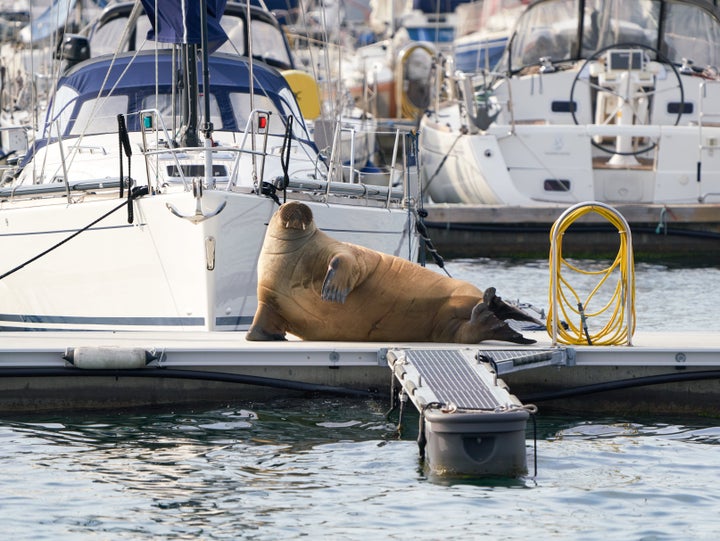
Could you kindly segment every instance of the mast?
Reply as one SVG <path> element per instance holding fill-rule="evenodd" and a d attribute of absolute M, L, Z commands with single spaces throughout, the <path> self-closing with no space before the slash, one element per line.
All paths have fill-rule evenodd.
<path fill-rule="evenodd" d="M 208 60 L 209 56 L 208 49 L 207 22 L 207 9 L 206 0 L 201 0 L 200 18 L 201 22 L 201 39 L 202 55 L 203 77 L 204 116 L 203 133 L 206 140 L 211 138 L 213 130 L 213 126 L 210 120 L 210 112 L 209 71 Z"/>
<path fill-rule="evenodd" d="M 210 94 L 208 57 L 209 59 L 207 28 L 207 7 L 206 0 L 201 0 L 200 9 L 201 31 L 202 64 L 203 68 L 203 86 L 204 108 L 204 122 L 203 126 L 205 157 L 204 175 L 205 179 L 205 187 L 210 188 L 213 184 L 212 161 L 212 138 L 213 127 L 210 118 Z"/>
<path fill-rule="evenodd" d="M 197 64 L 197 44 L 185 44 L 181 45 L 183 68 L 183 77 L 181 123 L 181 145 L 189 147 L 199 146 L 198 127 L 198 98 L 199 94 Z"/>
<path fill-rule="evenodd" d="M 201 127 L 206 140 L 211 138 L 212 128 L 210 121 L 209 71 L 208 58 L 210 53 L 220 47 L 228 38 L 220 24 L 227 0 L 170 0 L 140 0 L 153 27 L 148 35 L 149 39 L 178 45 L 181 51 L 182 93 L 181 115 L 182 119 L 180 142 L 183 146 L 200 146 L 198 101 L 199 93 L 198 53 L 202 51 L 205 124 Z"/>

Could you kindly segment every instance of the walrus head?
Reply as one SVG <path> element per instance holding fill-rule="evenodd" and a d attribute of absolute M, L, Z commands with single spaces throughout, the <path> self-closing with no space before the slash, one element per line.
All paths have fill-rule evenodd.
<path fill-rule="evenodd" d="M 312 211 L 308 206 L 303 203 L 295 201 L 291 201 L 280 206 L 273 219 L 277 227 L 286 230 L 305 231 L 309 232 L 315 228 Z"/>

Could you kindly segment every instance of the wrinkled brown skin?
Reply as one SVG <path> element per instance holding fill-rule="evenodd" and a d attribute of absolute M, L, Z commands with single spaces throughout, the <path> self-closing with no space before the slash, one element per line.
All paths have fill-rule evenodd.
<path fill-rule="evenodd" d="M 533 342 L 509 327 L 501 318 L 536 320 L 505 303 L 490 288 L 484 293 L 470 283 L 446 277 L 406 260 L 333 239 L 315 227 L 310 208 L 298 201 L 282 205 L 270 221 L 258 265 L 258 308 L 247 336 L 247 340 L 284 340 L 287 332 L 305 340 L 474 343 L 486 340 L 501 340 L 525 344 Z"/>

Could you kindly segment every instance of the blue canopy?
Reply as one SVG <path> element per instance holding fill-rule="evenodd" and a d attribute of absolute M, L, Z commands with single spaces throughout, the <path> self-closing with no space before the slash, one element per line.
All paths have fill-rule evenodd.
<path fill-rule="evenodd" d="M 169 96 L 173 85 L 173 69 L 172 50 L 143 51 L 135 56 L 131 53 L 126 53 L 114 59 L 109 55 L 86 61 L 71 69 L 58 83 L 58 92 L 55 99 L 66 99 L 48 107 L 48 115 L 55 115 L 46 120 L 46 134 L 57 118 L 62 116 L 70 120 L 64 124 L 65 136 L 71 133 L 77 112 L 84 102 L 110 94 L 127 96 L 126 110 L 115 112 L 127 115 L 127 127 L 129 131 L 140 131 L 140 118 L 136 113 L 143 109 L 143 101 L 156 94 L 156 75 L 158 92 Z M 231 96 L 240 93 L 250 94 L 249 66 L 247 59 L 232 54 L 216 53 L 208 58 L 210 89 L 217 102 L 221 117 L 222 130 L 241 131 L 246 127 L 239 124 Z M 273 103 L 278 113 L 283 117 L 290 111 L 300 113 L 290 88 L 284 77 L 272 67 L 257 62 L 253 64 L 254 90 L 255 96 L 265 96 Z M 294 126 L 294 131 L 301 140 L 309 138 L 303 118 L 296 116 Z M 63 88 L 74 92 L 59 92 Z"/>
<path fill-rule="evenodd" d="M 200 0 L 141 0 L 146 13 L 152 26 L 158 25 L 148 32 L 147 39 L 165 43 L 186 44 L 201 44 L 201 35 Z M 205 0 L 207 9 L 207 30 L 208 52 L 216 51 L 228 38 L 220 24 L 227 0 Z"/>
<path fill-rule="evenodd" d="M 291 10 L 299 8 L 299 0 L 265 0 L 262 2 L 259 0 L 252 0 L 250 5 L 255 5 L 261 7 L 266 8 L 271 11 L 280 10 Z"/>
<path fill-rule="evenodd" d="M 420 10 L 424 13 L 428 14 L 439 13 L 453 13 L 459 5 L 471 2 L 476 0 L 413 0 L 413 8 Z"/>
<path fill-rule="evenodd" d="M 103 82 L 105 82 L 104 90 L 114 89 L 116 93 L 139 87 L 154 87 L 156 82 L 156 66 L 158 86 L 169 86 L 173 84 L 172 53 L 168 50 L 156 51 L 152 50 L 140 52 L 135 58 L 131 53 L 123 54 L 114 59 L 108 55 L 89 60 L 71 69 L 58 83 L 58 87 L 67 86 L 74 89 L 81 95 L 98 95 L 103 89 Z M 211 87 L 230 87 L 249 91 L 249 69 L 247 59 L 236 55 L 218 53 L 209 57 L 209 64 Z M 268 90 L 276 92 L 281 88 L 287 87 L 287 83 L 280 73 L 271 67 L 256 62 L 252 65 L 256 91 Z"/>

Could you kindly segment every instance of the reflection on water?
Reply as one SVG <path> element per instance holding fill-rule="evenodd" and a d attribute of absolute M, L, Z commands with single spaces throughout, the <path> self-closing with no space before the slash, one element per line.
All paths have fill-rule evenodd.
<path fill-rule="evenodd" d="M 716 418 L 652 418 L 549 416 L 541 409 L 537 419 L 537 475 L 518 479 L 469 480 L 432 478 L 423 469 L 416 442 L 418 415 L 412 411 L 404 412 L 402 438 L 397 440 L 397 412 L 387 419 L 384 401 L 316 398 L 253 403 L 207 411 L 148 412 L 0 418 L 0 512 L 4 538 L 16 540 L 183 540 L 371 539 L 426 540 L 464 539 L 651 540 L 715 540 L 720 526 L 719 450 L 720 424 Z M 639 264 L 637 273 L 639 327 L 644 330 L 720 329 L 717 314 L 720 269 L 674 269 Z M 547 263 L 534 261 L 524 265 L 478 260 L 449 262 L 449 272 L 483 287 L 494 285 L 502 297 L 547 305 Z M 530 422 L 527 438 L 529 470 L 533 472 L 533 435 Z"/>
<path fill-rule="evenodd" d="M 7 539 L 267 539 L 307 537 L 321 539 L 475 539 L 481 530 L 491 538 L 516 539 L 551 535 L 558 539 L 676 539 L 679 531 L 684 538 L 712 539 L 720 523 L 716 510 L 720 504 L 717 460 L 720 430 L 713 419 L 683 419 L 671 420 L 552 417 L 537 417 L 538 474 L 521 479 L 452 480 L 428 478 L 419 460 L 413 428 L 418 416 L 407 415 L 403 440 L 396 440 L 396 418 L 385 418 L 386 403 L 346 399 L 293 399 L 248 407 L 173 413 L 134 413 L 47 418 L 5 419 L 0 425 L 0 507 Z M 528 433 L 528 456 L 532 472 L 532 433 Z"/>

